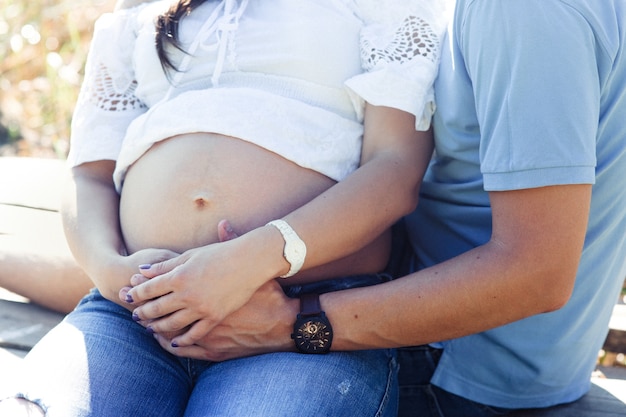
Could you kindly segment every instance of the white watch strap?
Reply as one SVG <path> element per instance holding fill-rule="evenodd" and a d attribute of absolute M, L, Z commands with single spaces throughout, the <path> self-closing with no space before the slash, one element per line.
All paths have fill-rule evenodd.
<path fill-rule="evenodd" d="M 290 265 L 290 269 L 288 273 L 280 277 L 283 278 L 288 278 L 296 274 L 300 270 L 304 263 L 307 251 L 305 243 L 302 240 L 286 221 L 280 219 L 272 221 L 266 224 L 276 227 L 280 232 L 285 242 L 283 253 L 284 258 Z"/>

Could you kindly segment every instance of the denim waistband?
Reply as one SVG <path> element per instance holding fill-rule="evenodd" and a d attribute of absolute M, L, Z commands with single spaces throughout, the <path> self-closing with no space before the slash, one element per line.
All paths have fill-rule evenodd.
<path fill-rule="evenodd" d="M 390 281 L 396 278 L 406 275 L 411 272 L 411 264 L 413 260 L 413 254 L 403 220 L 402 219 L 392 226 L 392 242 L 391 255 L 387 265 L 383 272 L 370 274 L 363 274 L 339 277 L 321 281 L 298 285 L 285 286 L 283 290 L 288 297 L 294 298 L 307 293 L 315 293 L 320 294 L 348 289 L 375 285 Z"/>
<path fill-rule="evenodd" d="M 379 284 L 390 281 L 393 279 L 389 273 L 383 272 L 374 274 L 363 274 L 348 276 L 334 278 L 326 280 L 308 283 L 285 286 L 283 289 L 286 295 L 291 298 L 299 297 L 301 294 L 314 293 L 320 294 L 348 289 L 354 288 L 365 287 Z"/>

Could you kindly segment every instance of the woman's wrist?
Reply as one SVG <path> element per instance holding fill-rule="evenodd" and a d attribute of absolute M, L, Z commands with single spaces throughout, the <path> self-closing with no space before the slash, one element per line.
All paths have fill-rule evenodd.
<path fill-rule="evenodd" d="M 281 234 L 284 240 L 283 253 L 283 257 L 289 265 L 289 271 L 285 274 L 279 276 L 282 278 L 288 278 L 298 273 L 303 266 L 306 256 L 307 250 L 306 245 L 295 231 L 286 221 L 280 219 L 269 222 L 267 225 L 276 227 Z"/>
<path fill-rule="evenodd" d="M 270 280 L 279 277 L 288 273 L 290 269 L 290 265 L 283 255 L 283 250 L 285 242 L 281 233 L 275 226 L 269 225 L 265 225 L 242 235 L 239 239 L 244 245 L 242 252 L 254 257 L 257 261 L 248 263 L 256 268 L 256 275 L 264 278 L 262 284 Z"/>
<path fill-rule="evenodd" d="M 92 258 L 89 265 L 83 267 L 104 298 L 119 303 L 118 294 L 120 289 L 129 285 L 132 272 L 126 257 L 114 251 L 101 253 L 96 257 Z"/>

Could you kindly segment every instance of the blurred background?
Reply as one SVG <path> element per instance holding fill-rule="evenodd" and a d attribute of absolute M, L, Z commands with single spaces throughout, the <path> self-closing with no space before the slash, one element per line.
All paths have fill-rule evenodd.
<path fill-rule="evenodd" d="M 0 156 L 27 156 L 63 159 L 68 154 L 70 122 L 83 74 L 83 69 L 95 19 L 104 12 L 112 11 L 116 0 L 0 0 Z"/>

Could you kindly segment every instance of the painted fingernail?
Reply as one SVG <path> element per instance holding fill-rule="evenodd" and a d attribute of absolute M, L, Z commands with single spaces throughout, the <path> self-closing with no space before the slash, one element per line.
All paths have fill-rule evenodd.
<path fill-rule="evenodd" d="M 132 319 L 136 322 L 140 321 L 141 320 L 137 314 L 135 313 L 132 314 Z"/>
<path fill-rule="evenodd" d="M 130 294 L 126 294 L 125 301 L 128 303 L 134 303 L 134 299 L 133 298 Z"/>
<path fill-rule="evenodd" d="M 172 341 L 171 344 L 172 347 L 175 348 L 179 347 L 178 343 L 174 341 Z"/>
<path fill-rule="evenodd" d="M 146 329 L 146 331 L 150 334 L 154 334 L 155 332 L 151 326 L 148 326 Z"/>
<path fill-rule="evenodd" d="M 151 264 L 143 264 L 138 267 L 142 270 L 149 270 L 151 268 Z"/>

